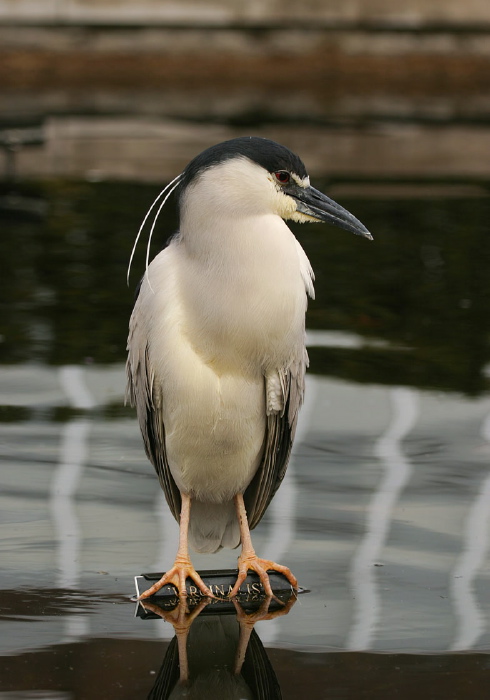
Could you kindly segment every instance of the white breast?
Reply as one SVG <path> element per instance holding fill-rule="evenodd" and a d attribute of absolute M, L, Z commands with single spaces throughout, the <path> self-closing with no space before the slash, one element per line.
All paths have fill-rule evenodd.
<path fill-rule="evenodd" d="M 206 255 L 206 234 L 202 235 L 200 250 L 187 246 L 184 237 L 180 246 L 178 280 L 189 339 L 205 360 L 219 371 L 243 370 L 244 366 L 263 372 L 280 367 L 286 367 L 297 354 L 304 341 L 304 318 L 307 304 L 306 285 L 311 288 L 310 266 L 305 254 L 290 230 L 280 217 L 273 215 L 262 215 L 241 220 L 233 225 L 233 229 L 218 233 L 215 226 L 213 230 L 213 255 Z M 214 240 L 219 234 L 220 242 L 217 246 Z"/>

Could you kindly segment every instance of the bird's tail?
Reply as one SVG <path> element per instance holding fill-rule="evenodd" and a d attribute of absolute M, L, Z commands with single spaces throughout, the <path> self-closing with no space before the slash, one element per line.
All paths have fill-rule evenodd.
<path fill-rule="evenodd" d="M 194 499 L 192 502 L 189 531 L 189 543 L 193 550 L 200 553 L 215 553 L 223 547 L 236 548 L 240 543 L 240 531 L 233 501 L 220 504 L 202 502 Z"/>

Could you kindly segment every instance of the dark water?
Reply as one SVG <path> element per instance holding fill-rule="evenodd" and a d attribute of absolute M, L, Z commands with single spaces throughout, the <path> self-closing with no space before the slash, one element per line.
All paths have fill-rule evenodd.
<path fill-rule="evenodd" d="M 253 539 L 260 553 L 287 564 L 311 592 L 300 597 L 288 614 L 256 622 L 242 688 L 213 690 L 213 679 L 191 659 L 192 672 L 207 679 L 198 697 L 272 697 L 278 682 L 284 698 L 486 698 L 490 689 L 490 395 L 490 288 L 489 187 L 483 183 L 418 183 L 415 194 L 411 183 L 390 183 L 316 182 L 362 219 L 376 237 L 373 244 L 336 229 L 311 225 L 294 229 L 315 267 L 317 298 L 308 313 L 310 367 L 306 400 L 288 476 Z M 0 202 L 1 305 L 0 426 L 0 545 L 2 549 L 0 615 L 0 698 L 135 698 L 164 697 L 163 679 L 177 680 L 174 629 L 169 620 L 134 618 L 133 576 L 147 570 L 163 570 L 174 557 L 177 531 L 145 458 L 134 414 L 123 406 L 125 337 L 137 273 L 128 290 L 125 284 L 127 262 L 138 223 L 159 189 L 135 183 L 49 181 L 2 186 Z M 220 653 L 219 619 L 203 623 L 200 616 L 191 630 L 190 648 L 208 649 L 210 669 L 221 665 L 228 683 L 240 627 L 231 615 Z M 212 557 L 195 557 L 196 568 L 233 567 L 237 553 L 226 551 Z M 171 207 L 158 228 L 161 244 L 177 225 Z M 143 253 L 139 250 L 134 269 L 141 273 Z M 261 671 L 254 681 L 250 668 Z"/>

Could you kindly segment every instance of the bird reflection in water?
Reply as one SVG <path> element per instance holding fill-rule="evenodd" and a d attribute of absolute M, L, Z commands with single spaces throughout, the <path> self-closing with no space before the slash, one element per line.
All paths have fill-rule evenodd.
<path fill-rule="evenodd" d="M 279 601 L 271 596 L 258 599 L 234 599 L 228 604 L 207 598 L 189 599 L 189 606 L 184 598 L 177 599 L 173 610 L 146 600 L 140 603 L 145 612 L 145 616 L 157 616 L 173 625 L 176 634 L 170 643 L 155 684 L 147 700 L 213 699 L 232 700 L 276 700 L 282 697 L 277 678 L 260 639 L 254 628 L 256 622 L 273 619 L 288 614 L 297 599 L 294 593 Z M 228 609 L 232 601 L 234 608 Z"/>

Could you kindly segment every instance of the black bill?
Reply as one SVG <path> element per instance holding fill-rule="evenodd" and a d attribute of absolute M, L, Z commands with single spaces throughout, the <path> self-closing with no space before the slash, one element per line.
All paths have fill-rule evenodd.
<path fill-rule="evenodd" d="M 292 191 L 288 192 L 297 202 L 297 210 L 319 221 L 330 223 L 353 233 L 364 237 L 373 241 L 372 235 L 362 223 L 347 210 L 328 197 L 324 194 L 312 187 L 302 188 L 298 186 Z"/>

